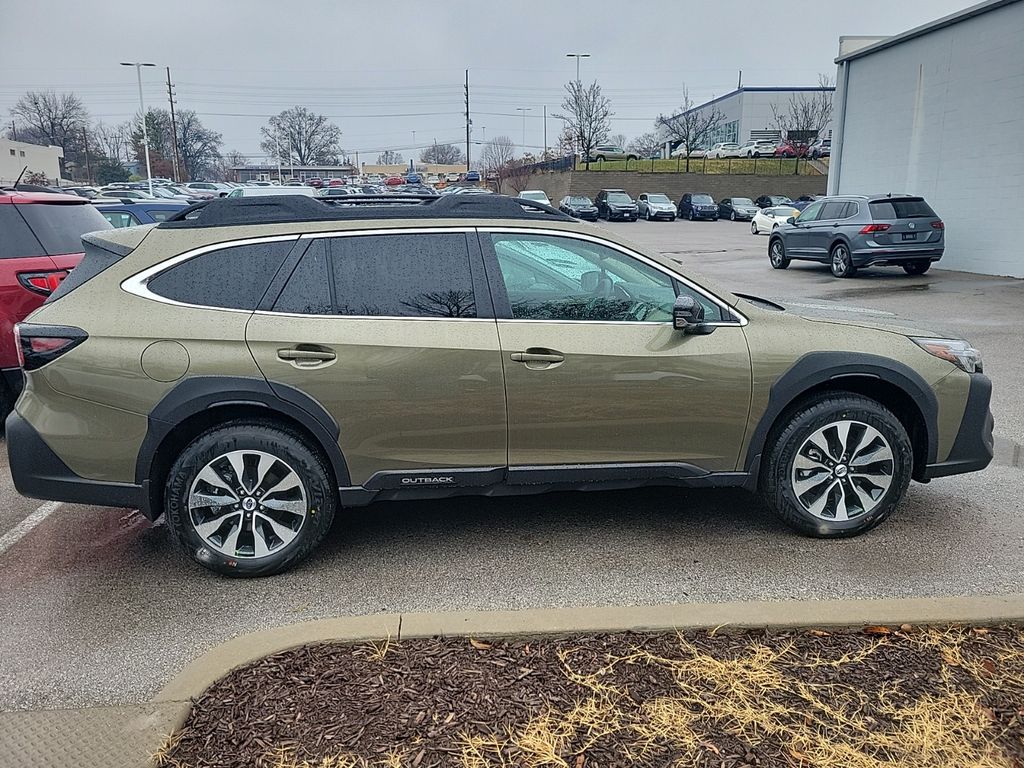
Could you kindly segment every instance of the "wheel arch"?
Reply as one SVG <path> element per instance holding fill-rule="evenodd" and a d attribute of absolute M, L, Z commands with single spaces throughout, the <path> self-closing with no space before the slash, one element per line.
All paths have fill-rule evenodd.
<path fill-rule="evenodd" d="M 152 519 L 158 518 L 163 511 L 163 494 L 167 473 L 181 450 L 201 433 L 227 421 L 247 418 L 274 422 L 302 436 L 324 455 L 332 472 L 334 487 L 350 485 L 348 468 L 338 443 L 339 427 L 320 403 L 293 387 L 254 378 L 210 376 L 187 378 L 167 393 L 150 414 L 148 428 L 136 461 L 136 478 L 148 500 L 148 512 Z"/>
<path fill-rule="evenodd" d="M 873 399 L 892 411 L 904 426 L 913 446 L 913 479 L 922 481 L 926 465 L 936 462 L 938 435 L 938 402 L 933 391 L 919 374 L 904 364 L 884 357 L 863 353 L 835 352 L 815 352 L 803 356 L 773 384 L 766 407 L 748 445 L 743 467 L 750 478 L 748 486 L 756 488 L 763 457 L 769 451 L 773 438 L 790 414 L 810 398 L 822 393 L 849 392 Z"/>

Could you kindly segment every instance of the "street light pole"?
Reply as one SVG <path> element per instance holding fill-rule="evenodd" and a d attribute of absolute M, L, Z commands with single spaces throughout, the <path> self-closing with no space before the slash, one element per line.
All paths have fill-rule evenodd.
<path fill-rule="evenodd" d="M 580 58 L 589 58 L 591 55 L 588 53 L 567 53 L 566 56 L 567 57 L 576 59 L 576 81 L 579 82 L 580 80 Z"/>
<path fill-rule="evenodd" d="M 136 68 L 137 75 L 140 109 L 140 114 L 142 125 L 144 149 L 149 190 L 149 193 L 152 197 L 153 189 L 148 136 L 142 86 L 141 73 L 141 67 L 155 67 L 156 65 L 152 63 L 136 62 L 137 63 L 121 62 L 121 66 L 132 66 Z"/>
<path fill-rule="evenodd" d="M 526 113 L 532 109 L 530 108 L 515 108 L 522 113 L 523 121 L 523 131 L 522 146 L 525 153 L 526 131 Z"/>

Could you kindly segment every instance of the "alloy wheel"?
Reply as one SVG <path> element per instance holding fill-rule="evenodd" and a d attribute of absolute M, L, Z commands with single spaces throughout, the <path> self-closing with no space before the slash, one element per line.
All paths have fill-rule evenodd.
<path fill-rule="evenodd" d="M 895 459 L 891 445 L 878 429 L 861 421 L 840 420 L 821 427 L 804 440 L 794 457 L 791 475 L 791 485 L 794 495 L 804 510 L 815 517 L 832 522 L 840 522 L 858 518 L 873 511 L 883 499 L 894 481 Z"/>
<path fill-rule="evenodd" d="M 751 224 L 751 234 L 756 235 L 758 234 L 758 229 L 756 223 L 752 221 Z"/>
<path fill-rule="evenodd" d="M 259 450 L 238 450 L 223 454 L 209 462 L 196 477 L 190 489 L 187 502 L 190 522 L 197 533 L 209 547 L 232 558 L 260 558 L 281 550 L 294 540 L 305 522 L 308 511 L 308 496 L 302 481 L 292 467 L 277 457 Z"/>
<path fill-rule="evenodd" d="M 770 259 L 772 266 L 778 268 L 784 260 L 783 246 L 779 240 L 776 240 L 772 242 L 770 250 Z"/>
<path fill-rule="evenodd" d="M 838 245 L 832 250 L 831 269 L 832 273 L 838 277 L 843 277 L 850 273 L 849 253 L 844 245 Z"/>

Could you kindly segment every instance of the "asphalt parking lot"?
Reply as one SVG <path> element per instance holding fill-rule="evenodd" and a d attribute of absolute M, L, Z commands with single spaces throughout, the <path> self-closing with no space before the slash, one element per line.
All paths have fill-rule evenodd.
<path fill-rule="evenodd" d="M 984 352 L 987 373 L 993 378 L 998 458 L 986 472 L 913 485 L 900 511 L 878 530 L 853 540 L 828 542 L 801 538 L 764 513 L 743 492 L 664 489 L 496 499 L 472 498 L 414 503 L 383 503 L 339 517 L 330 536 L 307 564 L 283 576 L 253 581 L 228 580 L 206 572 L 179 554 L 166 529 L 123 510 L 62 505 L 25 534 L 26 520 L 42 503 L 21 498 L 12 490 L 5 452 L 0 464 L 0 543 L 0 598 L 5 622 L 0 637 L 0 709 L 39 709 L 142 702 L 187 662 L 215 644 L 245 631 L 329 616 L 415 611 L 798 598 L 853 598 L 1020 593 L 1024 571 L 1024 454 L 1024 362 L 1020 354 L 1020 330 L 1024 325 L 1024 282 L 940 271 L 914 278 L 894 269 L 869 269 L 853 280 L 835 280 L 824 267 L 795 265 L 785 272 L 771 271 L 765 253 L 768 238 L 751 236 L 747 223 L 642 222 L 608 225 L 735 290 L 802 303 L 837 302 L 853 315 L 865 309 L 893 313 L 942 332 L 965 336 Z"/>

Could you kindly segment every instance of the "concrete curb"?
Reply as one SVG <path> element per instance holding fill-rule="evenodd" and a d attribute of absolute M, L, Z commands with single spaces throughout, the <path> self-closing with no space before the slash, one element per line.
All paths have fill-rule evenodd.
<path fill-rule="evenodd" d="M 360 641 L 441 636 L 514 637 L 604 632 L 689 630 L 713 627 L 750 628 L 853 627 L 868 625 L 931 624 L 994 624 L 1024 622 L 1024 594 L 1003 596 L 914 599 L 748 602 L 544 609 L 516 611 L 386 614 L 317 620 L 243 635 L 221 644 L 187 665 L 152 699 L 152 704 L 181 703 L 180 726 L 189 712 L 192 698 L 200 696 L 211 684 L 235 668 L 274 653 L 310 643 Z"/>

